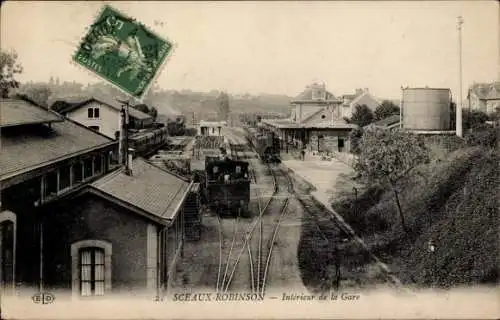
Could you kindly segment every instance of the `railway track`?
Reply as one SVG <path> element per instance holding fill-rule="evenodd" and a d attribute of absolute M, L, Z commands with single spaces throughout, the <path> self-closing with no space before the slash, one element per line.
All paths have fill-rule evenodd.
<path fill-rule="evenodd" d="M 267 205 L 260 213 L 259 226 L 259 236 L 258 257 L 257 262 L 258 270 L 256 282 L 257 282 L 257 289 L 260 294 L 264 295 L 268 281 L 271 265 L 273 249 L 276 244 L 277 237 L 281 224 L 285 219 L 290 198 L 292 194 L 293 186 L 291 180 L 287 178 L 286 174 L 278 168 L 268 165 L 267 167 L 273 178 L 274 186 L 273 193 Z M 279 215 L 273 215 L 276 211 Z"/>
<path fill-rule="evenodd" d="M 241 244 L 238 249 L 235 253 L 236 255 L 232 258 L 234 263 L 229 263 L 230 258 L 232 257 L 228 256 L 226 265 L 226 269 L 224 272 L 223 281 L 222 285 L 218 286 L 219 291 L 227 292 L 229 290 L 235 275 L 238 265 L 238 264 L 246 249 L 249 258 L 250 280 L 252 292 L 255 292 L 254 273 L 252 260 L 252 252 L 250 242 L 253 232 L 257 225 L 258 219 L 253 219 L 255 220 L 250 222 L 250 226 L 248 227 L 242 232 L 241 227 L 238 233 L 242 233 L 242 237 L 240 240 Z M 235 147 L 237 145 L 229 142 L 230 150 L 232 156 L 236 159 L 240 158 L 239 153 L 242 151 Z M 231 252 L 235 250 L 233 245 Z"/>
<path fill-rule="evenodd" d="M 232 261 L 233 257 L 233 252 L 239 230 L 238 226 L 239 216 L 234 220 L 232 238 L 230 245 L 227 251 L 227 255 L 224 255 L 224 231 L 222 219 L 217 214 L 217 220 L 219 228 L 219 264 L 218 271 L 216 288 L 216 292 L 220 292 L 224 288 L 227 283 L 228 274 L 229 266 L 237 263 L 239 261 Z"/>

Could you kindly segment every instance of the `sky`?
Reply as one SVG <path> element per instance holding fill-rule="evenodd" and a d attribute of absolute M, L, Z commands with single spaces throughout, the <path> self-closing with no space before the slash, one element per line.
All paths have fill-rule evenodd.
<path fill-rule="evenodd" d="M 244 2 L 157 2 L 113 1 L 107 3 L 126 14 L 140 21 L 157 33 L 173 41 L 177 47 L 157 78 L 157 85 L 166 90 L 189 89 L 195 91 L 226 90 L 232 93 L 269 93 L 296 96 L 311 82 L 325 83 L 327 89 L 335 95 L 350 93 L 357 88 L 368 88 L 375 96 L 396 99 L 401 96 L 401 86 L 451 88 L 454 97 L 459 93 L 459 50 L 457 16 L 463 16 L 462 49 L 463 97 L 472 82 L 488 82 L 499 80 L 500 44 L 499 5 L 497 1 L 410 1 L 406 2 L 390 1 L 347 2 L 339 1 L 303 2 L 298 1 Z M 61 81 L 77 81 L 85 84 L 99 81 L 96 76 L 70 62 L 79 42 L 105 2 L 49 2 L 7 1 L 1 7 L 1 50 L 16 50 L 24 70 L 20 81 L 47 81 L 51 77 L 59 77 Z"/>

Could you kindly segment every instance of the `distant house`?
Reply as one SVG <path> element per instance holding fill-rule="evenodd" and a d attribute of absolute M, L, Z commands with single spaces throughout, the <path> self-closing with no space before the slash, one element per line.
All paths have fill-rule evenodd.
<path fill-rule="evenodd" d="M 381 103 L 378 99 L 371 94 L 367 88 L 362 89 L 356 89 L 355 94 L 345 94 L 340 97 L 342 101 L 341 110 L 341 116 L 344 117 L 350 118 L 354 112 L 356 105 L 365 105 L 369 108 L 374 112 L 375 110 Z"/>
<path fill-rule="evenodd" d="M 376 127 L 386 129 L 394 129 L 399 128 L 400 124 L 400 116 L 399 114 L 397 115 L 392 115 L 380 120 L 367 125 L 365 128 L 368 127 Z"/>
<path fill-rule="evenodd" d="M 106 98 L 89 96 L 61 98 L 54 101 L 51 105 L 51 109 L 63 115 L 68 118 L 99 132 L 111 138 L 116 139 L 120 130 L 119 126 L 120 120 L 120 113 L 122 106 L 118 101 L 114 101 Z M 151 116 L 129 106 L 129 129 L 141 129 L 149 127 L 153 124 L 154 120 Z"/>
<path fill-rule="evenodd" d="M 201 120 L 199 125 L 198 128 L 198 135 L 207 136 L 220 136 L 222 135 L 221 130 L 222 128 L 227 126 L 227 122 L 225 121 L 209 121 Z"/>
<path fill-rule="evenodd" d="M 472 85 L 469 89 L 468 96 L 469 107 L 473 110 L 484 111 L 482 112 L 490 113 L 494 112 L 496 108 L 500 108 L 500 83 L 499 81 L 491 83 L 476 83 Z"/>

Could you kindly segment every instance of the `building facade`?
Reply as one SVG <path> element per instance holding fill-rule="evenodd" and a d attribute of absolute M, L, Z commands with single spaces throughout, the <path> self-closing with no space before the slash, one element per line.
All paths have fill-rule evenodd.
<path fill-rule="evenodd" d="M 60 291 L 70 292 L 73 299 L 115 295 L 124 295 L 143 296 L 151 299 L 156 296 L 163 296 L 169 287 L 169 279 L 175 271 L 175 266 L 182 253 L 182 248 L 185 237 L 184 228 L 184 207 L 191 190 L 190 182 L 151 164 L 140 158 L 133 160 L 129 167 L 123 167 L 95 181 L 73 197 L 52 206 L 44 219 L 45 238 L 45 285 L 55 292 Z"/>
<path fill-rule="evenodd" d="M 70 298 L 81 299 L 119 294 L 145 295 L 150 299 L 163 293 L 168 289 L 169 279 L 175 271 L 174 267 L 181 254 L 184 237 L 184 212 L 186 207 L 193 221 L 199 211 L 197 191 L 188 180 L 166 171 L 140 158 L 131 159 L 124 165 L 115 162 L 118 142 L 47 109 L 41 108 L 28 100 L 2 100 L 0 172 L 1 203 L 0 214 L 0 282 L 4 294 L 21 294 L 25 288 L 30 296 L 37 291 L 47 290 L 57 295 L 59 299 Z"/>
<path fill-rule="evenodd" d="M 477 83 L 472 85 L 469 89 L 468 98 L 467 96 L 470 109 L 475 110 L 481 111 L 489 114 L 495 112 L 500 106 L 500 82 L 494 82 L 492 83 Z"/>
<path fill-rule="evenodd" d="M 280 141 L 281 149 L 287 153 L 289 149 L 296 150 L 305 150 L 311 152 L 348 152 L 350 149 L 348 136 L 350 131 L 357 126 L 347 123 L 343 118 L 343 100 L 335 98 L 333 94 L 327 91 L 324 85 L 315 83 L 309 86 L 291 102 L 292 113 L 290 119 L 261 119 L 262 127 L 266 130 L 271 130 L 279 137 Z"/>
<path fill-rule="evenodd" d="M 366 105 L 370 110 L 374 112 L 377 107 L 382 103 L 375 97 L 369 92 L 368 88 L 363 89 L 356 89 L 355 94 L 347 94 L 341 96 L 342 103 L 341 108 L 341 113 L 342 117 L 351 118 L 354 112 L 357 105 Z"/>
<path fill-rule="evenodd" d="M 1 204 L 0 213 L 0 237 L 1 241 L 0 260 L 0 282 L 7 293 L 19 287 L 28 287 L 39 286 L 41 279 L 40 275 L 43 268 L 43 238 L 42 217 L 49 206 L 77 192 L 93 181 L 116 168 L 114 160 L 118 143 L 103 135 L 93 131 L 69 119 L 65 119 L 56 113 L 43 108 L 28 100 L 14 99 L 1 100 L 2 114 L 0 121 L 1 130 L 0 177 Z"/>
<path fill-rule="evenodd" d="M 118 101 L 113 101 L 104 98 L 88 97 L 73 97 L 54 101 L 52 105 L 53 110 L 75 121 L 107 136 L 111 138 L 116 139 L 120 130 L 120 113 L 122 106 Z M 151 116 L 129 106 L 128 111 L 130 129 L 143 129 L 151 126 L 154 120 Z"/>

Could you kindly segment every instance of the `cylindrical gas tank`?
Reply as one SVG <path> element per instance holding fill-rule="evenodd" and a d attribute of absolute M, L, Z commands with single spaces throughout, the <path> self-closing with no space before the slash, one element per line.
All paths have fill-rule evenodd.
<path fill-rule="evenodd" d="M 450 130 L 450 113 L 451 93 L 450 89 L 432 88 L 404 88 L 402 91 L 402 106 L 403 128 L 411 130 L 434 130 L 439 131 Z"/>

